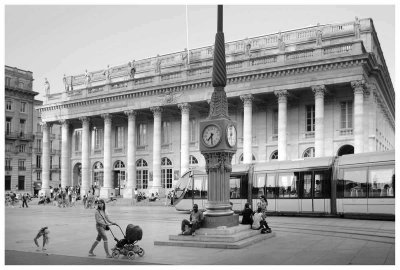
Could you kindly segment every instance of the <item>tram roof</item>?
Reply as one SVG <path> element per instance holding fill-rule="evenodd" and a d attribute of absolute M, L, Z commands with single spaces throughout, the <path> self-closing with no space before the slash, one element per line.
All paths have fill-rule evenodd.
<path fill-rule="evenodd" d="M 254 172 L 263 171 L 268 171 L 291 170 L 289 169 L 303 170 L 321 168 L 327 168 L 331 166 L 334 159 L 334 157 L 322 157 L 318 158 L 310 158 L 295 160 L 289 160 L 281 161 L 275 160 L 262 163 L 255 163 L 254 168 Z"/>
<path fill-rule="evenodd" d="M 338 159 L 338 166 L 345 165 L 362 164 L 373 163 L 375 164 L 381 162 L 394 162 L 395 160 L 395 150 L 390 150 L 392 151 L 374 152 L 365 153 L 346 155 L 340 156 Z"/>

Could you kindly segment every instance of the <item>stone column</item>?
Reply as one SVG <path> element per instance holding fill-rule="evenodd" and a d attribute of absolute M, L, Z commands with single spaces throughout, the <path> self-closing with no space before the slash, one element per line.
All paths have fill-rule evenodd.
<path fill-rule="evenodd" d="M 317 86 L 312 86 L 312 91 L 314 92 L 315 98 L 315 157 L 323 157 L 324 155 L 324 97 L 326 90 L 325 86 L 324 85 L 321 85 Z"/>
<path fill-rule="evenodd" d="M 134 190 L 136 187 L 136 118 L 137 112 L 133 110 L 129 111 L 125 111 L 125 113 L 128 117 L 128 137 L 127 170 L 127 183 L 124 191 L 123 198 L 134 198 Z"/>
<path fill-rule="evenodd" d="M 252 105 L 253 97 L 251 94 L 249 94 L 240 96 L 240 97 L 243 102 L 244 108 L 243 134 L 243 163 L 246 164 L 250 164 L 252 161 Z"/>
<path fill-rule="evenodd" d="M 160 196 L 164 196 L 164 191 L 161 185 L 161 127 L 162 107 L 153 107 L 149 109 L 153 112 L 154 117 L 153 138 L 153 183 L 149 193 L 154 193 L 158 192 Z"/>
<path fill-rule="evenodd" d="M 377 122 L 377 109 L 378 97 L 375 86 L 373 86 L 368 90 L 370 91 L 369 100 L 369 117 L 368 115 L 369 121 L 369 134 L 368 139 L 369 141 L 368 146 L 369 152 L 375 152 L 376 150 L 376 138 L 377 134 L 376 130 Z"/>
<path fill-rule="evenodd" d="M 80 117 L 82 118 L 78 118 L 82 121 L 82 161 L 81 159 L 82 164 L 82 168 L 81 172 L 82 174 L 82 178 L 81 195 L 87 194 L 90 189 L 91 185 L 91 180 L 90 182 L 91 177 L 90 172 L 91 172 L 90 167 L 90 161 L 89 157 L 90 153 L 90 121 L 89 117 Z"/>
<path fill-rule="evenodd" d="M 42 156 L 41 160 L 42 166 L 42 186 L 40 192 L 40 194 L 48 195 L 49 197 L 50 193 L 49 183 L 50 179 L 50 126 L 52 125 L 46 122 L 42 122 L 41 124 L 43 136 L 43 138 L 42 145 L 43 143 L 42 152 Z"/>
<path fill-rule="evenodd" d="M 354 152 L 355 154 L 364 152 L 364 131 L 363 126 L 364 112 L 363 108 L 364 104 L 365 80 L 360 80 L 350 82 L 354 92 L 354 119 L 353 123 L 354 127 L 353 126 L 354 134 Z"/>
<path fill-rule="evenodd" d="M 281 91 L 276 91 L 273 93 L 277 96 L 278 100 L 278 160 L 286 160 L 287 152 L 287 98 L 288 94 L 287 90 L 279 90 Z"/>
<path fill-rule="evenodd" d="M 180 174 L 182 175 L 189 170 L 189 117 L 190 105 L 186 103 L 177 104 L 181 111 L 181 169 Z"/>
<path fill-rule="evenodd" d="M 70 121 L 65 119 L 60 121 L 60 123 L 62 126 L 62 139 L 61 160 L 61 187 L 64 188 L 67 186 L 71 186 L 72 184 L 72 179 L 70 173 L 70 151 L 71 139 L 69 129 L 70 123 L 68 122 Z"/>
<path fill-rule="evenodd" d="M 104 180 L 103 185 L 100 189 L 100 197 L 104 198 L 108 198 L 112 195 L 115 195 L 115 192 L 112 181 L 112 155 L 111 134 L 112 116 L 109 114 L 103 114 L 101 115 L 104 120 L 104 162 L 103 166 L 104 166 L 103 174 Z"/>

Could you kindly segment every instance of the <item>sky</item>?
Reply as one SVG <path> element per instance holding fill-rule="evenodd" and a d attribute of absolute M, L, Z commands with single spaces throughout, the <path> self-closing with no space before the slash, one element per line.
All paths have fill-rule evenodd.
<path fill-rule="evenodd" d="M 44 82 L 46 77 L 51 85 L 50 93 L 64 92 L 63 76 L 83 74 L 85 70 L 92 71 L 104 69 L 108 66 L 126 64 L 133 59 L 137 60 L 180 51 L 187 47 L 191 49 L 214 44 L 217 22 L 217 9 L 215 4 L 201 5 L 188 5 L 186 18 L 186 6 L 182 3 L 174 5 L 82 5 L 4 5 L 5 23 L 4 33 L 5 43 L 5 65 L 31 71 L 34 77 L 33 90 L 40 93 L 36 98 L 44 100 Z M 262 5 L 258 4 L 246 5 L 235 3 L 230 5 L 224 3 L 224 33 L 226 42 L 242 39 L 320 24 L 351 22 L 357 17 L 362 18 L 372 18 L 393 83 L 395 82 L 395 5 L 362 5 L 358 4 L 348 5 Z"/>

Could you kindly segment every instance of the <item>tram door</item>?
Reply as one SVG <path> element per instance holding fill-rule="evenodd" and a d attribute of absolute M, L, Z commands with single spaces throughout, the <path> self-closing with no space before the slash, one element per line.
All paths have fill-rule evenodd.
<path fill-rule="evenodd" d="M 313 192 L 312 183 L 313 173 L 309 171 L 305 171 L 307 172 L 300 172 L 299 175 L 299 179 L 300 183 L 299 188 L 299 194 L 300 212 L 312 212 L 314 211 L 313 198 Z"/>

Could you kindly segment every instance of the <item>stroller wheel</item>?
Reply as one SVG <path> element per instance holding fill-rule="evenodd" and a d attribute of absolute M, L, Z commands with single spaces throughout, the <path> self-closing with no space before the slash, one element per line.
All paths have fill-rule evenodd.
<path fill-rule="evenodd" d="M 127 254 L 127 256 L 130 260 L 134 260 L 135 258 L 135 253 L 133 251 L 129 251 Z"/>
<path fill-rule="evenodd" d="M 145 252 L 143 248 L 139 248 L 138 253 L 139 256 L 142 257 L 144 256 Z"/>
<path fill-rule="evenodd" d="M 114 249 L 112 252 L 112 257 L 116 259 L 118 259 L 120 255 L 120 251 L 118 249 Z"/>

